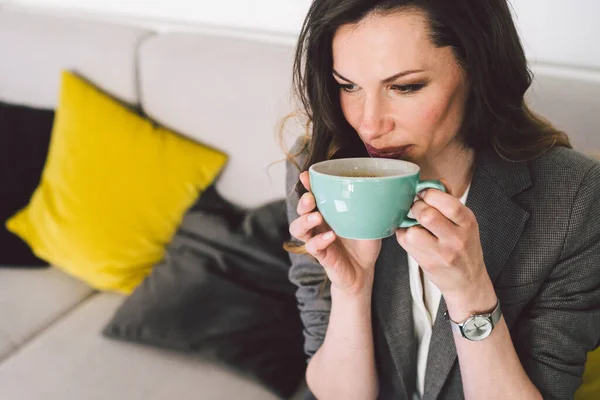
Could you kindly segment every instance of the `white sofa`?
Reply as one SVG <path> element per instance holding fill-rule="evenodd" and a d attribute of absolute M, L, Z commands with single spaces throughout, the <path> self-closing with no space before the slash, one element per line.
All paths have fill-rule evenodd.
<path fill-rule="evenodd" d="M 276 124 L 290 109 L 291 68 L 294 46 L 195 32 L 155 32 L 149 29 L 3 6 L 0 11 L 0 100 L 40 107 L 56 107 L 60 70 L 66 68 L 75 70 L 121 100 L 139 107 L 152 118 L 184 134 L 224 150 L 230 155 L 230 161 L 216 187 L 227 200 L 243 206 L 252 206 L 284 196 L 283 163 L 269 165 L 284 156 L 275 139 Z M 99 333 L 123 300 L 122 296 L 110 293 L 100 293 L 56 269 L 28 270 L 0 268 L 0 400 L 187 399 L 273 399 L 277 398 L 250 378 L 186 355 L 105 339 Z M 600 150 L 600 73 L 587 71 L 578 78 L 569 77 L 562 69 L 542 68 L 530 95 L 533 106 L 571 134 L 577 148 Z"/>

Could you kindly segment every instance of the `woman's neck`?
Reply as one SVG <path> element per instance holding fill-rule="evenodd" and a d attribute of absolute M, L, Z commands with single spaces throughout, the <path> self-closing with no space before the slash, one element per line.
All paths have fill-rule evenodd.
<path fill-rule="evenodd" d="M 449 192 L 455 197 L 459 198 L 463 196 L 471 182 L 475 168 L 475 152 L 473 149 L 464 147 L 461 143 L 451 147 L 449 146 L 441 153 L 434 158 L 421 161 L 419 164 L 421 169 L 420 180 L 431 179 L 442 180 Z"/>

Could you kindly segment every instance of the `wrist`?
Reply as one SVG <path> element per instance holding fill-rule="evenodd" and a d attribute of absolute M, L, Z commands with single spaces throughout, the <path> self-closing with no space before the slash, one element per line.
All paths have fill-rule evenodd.
<path fill-rule="evenodd" d="M 496 307 L 498 299 L 493 286 L 489 279 L 479 284 L 474 284 L 471 289 L 454 294 L 444 296 L 448 311 L 448 315 L 452 321 L 459 323 L 465 320 L 469 317 L 475 314 L 491 313 Z"/>
<path fill-rule="evenodd" d="M 339 303 L 348 304 L 369 304 L 370 306 L 372 296 L 373 280 L 370 280 L 361 287 L 357 289 L 349 290 L 340 289 L 336 286 L 332 284 L 331 289 L 331 293 L 332 301 Z"/>

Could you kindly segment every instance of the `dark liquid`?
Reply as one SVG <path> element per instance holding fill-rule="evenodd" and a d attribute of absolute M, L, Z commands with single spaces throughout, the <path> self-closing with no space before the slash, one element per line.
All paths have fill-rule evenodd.
<path fill-rule="evenodd" d="M 365 173 L 357 172 L 354 172 L 350 173 L 342 173 L 337 175 L 341 177 L 358 178 L 367 178 L 381 177 L 385 176 L 381 174 L 376 174 L 364 172 Z"/>

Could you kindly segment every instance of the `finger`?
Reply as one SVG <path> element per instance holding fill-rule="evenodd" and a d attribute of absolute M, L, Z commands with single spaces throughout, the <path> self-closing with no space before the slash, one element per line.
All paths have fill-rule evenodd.
<path fill-rule="evenodd" d="M 294 220 L 290 225 L 289 231 L 292 236 L 293 237 L 301 241 L 306 242 L 312 237 L 311 232 L 314 228 L 321 224 L 323 221 L 322 217 L 319 212 L 316 212 L 304 215 Z"/>
<path fill-rule="evenodd" d="M 427 242 L 427 237 L 425 236 L 421 239 L 415 239 L 412 237 L 407 240 L 407 235 L 413 236 L 413 235 L 417 236 L 421 235 L 421 231 L 425 231 L 425 229 L 420 227 L 413 227 L 406 229 L 401 229 L 396 232 L 397 241 L 404 249 L 417 263 L 423 270 L 429 274 L 434 272 L 431 268 L 432 263 L 431 261 L 435 256 L 431 251 L 434 247 L 423 247 L 412 244 L 415 242 Z"/>
<path fill-rule="evenodd" d="M 305 248 L 308 253 L 320 261 L 326 256 L 325 251 L 335 240 L 336 236 L 333 231 L 329 231 L 315 236 L 306 242 Z"/>
<path fill-rule="evenodd" d="M 308 213 L 314 210 L 316 206 L 316 202 L 312 193 L 308 192 L 304 194 L 303 194 L 298 203 L 297 210 L 298 215 L 303 215 Z"/>
<path fill-rule="evenodd" d="M 463 226 L 469 223 L 472 215 L 471 211 L 456 198 L 449 194 L 435 189 L 428 189 L 420 194 L 420 198 L 427 204 L 435 208 L 456 225 Z"/>
<path fill-rule="evenodd" d="M 414 254 L 427 252 L 428 253 L 435 252 L 438 246 L 438 242 L 437 238 L 424 228 L 420 226 L 415 226 L 410 228 L 397 230 L 396 235 L 398 242 L 408 253 L 414 256 Z"/>
<path fill-rule="evenodd" d="M 458 229 L 457 226 L 438 210 L 423 201 L 416 201 L 411 209 L 414 217 L 421 225 L 439 239 L 452 237 L 456 234 Z"/>
<path fill-rule="evenodd" d="M 310 192 L 311 191 L 310 184 L 310 179 L 309 172 L 307 171 L 303 171 L 299 176 L 299 178 L 306 190 Z"/>
<path fill-rule="evenodd" d="M 448 194 L 452 195 L 451 189 L 450 188 L 446 180 L 447 179 L 442 178 L 440 179 L 439 179 L 443 186 L 445 187 Z"/>

